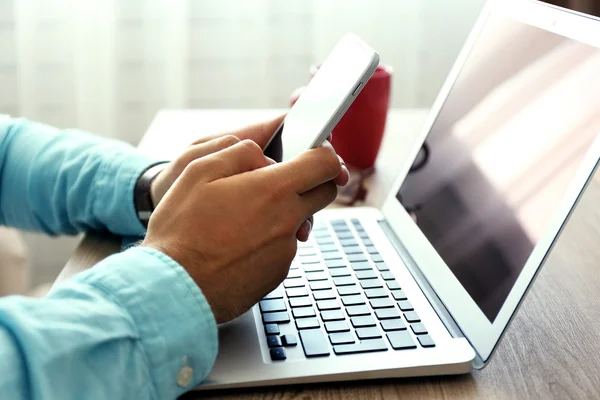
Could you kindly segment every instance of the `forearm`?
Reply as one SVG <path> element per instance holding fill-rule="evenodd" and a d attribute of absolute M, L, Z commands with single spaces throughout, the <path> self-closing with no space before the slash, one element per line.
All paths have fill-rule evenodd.
<path fill-rule="evenodd" d="M 217 346 L 216 323 L 206 300 L 182 267 L 161 253 L 138 248 L 109 258 L 60 287 L 45 298 L 36 300 L 14 297 L 0 301 L 0 393 L 11 393 L 10 398 L 59 398 L 63 399 L 96 398 L 174 398 L 201 381 L 209 372 L 216 356 Z M 186 387 L 177 385 L 179 370 L 186 365 L 193 369 L 193 378 Z"/>
<path fill-rule="evenodd" d="M 0 121 L 0 224 L 8 225 L 27 230 L 41 231 L 50 234 L 74 234 L 81 231 L 107 229 L 116 234 L 133 236 L 143 234 L 143 228 L 137 219 L 133 199 L 133 188 L 138 177 L 154 161 L 142 155 L 132 147 L 121 142 L 99 138 L 76 130 L 61 130 L 23 120 Z"/>

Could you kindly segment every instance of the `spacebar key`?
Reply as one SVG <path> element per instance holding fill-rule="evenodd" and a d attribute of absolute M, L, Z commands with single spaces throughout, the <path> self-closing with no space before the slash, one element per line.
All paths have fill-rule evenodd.
<path fill-rule="evenodd" d="M 307 329 L 305 330 L 300 330 L 299 334 L 303 347 L 306 357 L 328 356 L 330 354 L 329 345 L 321 329 Z"/>
<path fill-rule="evenodd" d="M 371 340 L 364 340 L 358 343 L 353 344 L 337 345 L 333 347 L 335 354 L 349 354 L 366 352 L 387 351 L 387 347 L 386 342 L 382 339 L 373 339 Z"/>

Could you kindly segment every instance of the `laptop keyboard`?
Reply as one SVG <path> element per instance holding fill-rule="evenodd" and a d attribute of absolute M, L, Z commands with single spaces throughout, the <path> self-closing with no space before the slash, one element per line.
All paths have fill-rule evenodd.
<path fill-rule="evenodd" d="M 306 357 L 326 357 L 332 354 L 340 355 L 395 350 L 436 347 L 434 342 L 399 283 L 391 273 L 363 227 L 357 219 L 348 220 L 340 219 L 316 223 L 308 243 L 299 243 L 296 257 L 283 284 L 260 301 L 259 306 L 272 361 L 286 360 L 285 347 L 296 346 L 300 342 Z M 297 336 L 293 334 L 280 335 L 279 324 L 293 324 Z"/>

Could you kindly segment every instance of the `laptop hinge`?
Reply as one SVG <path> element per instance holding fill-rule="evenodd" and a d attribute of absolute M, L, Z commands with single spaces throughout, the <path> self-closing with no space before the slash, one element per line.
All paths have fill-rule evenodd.
<path fill-rule="evenodd" d="M 404 262 L 412 276 L 423 292 L 451 336 L 455 338 L 463 338 L 467 339 L 441 300 L 437 295 L 412 258 L 390 226 L 385 220 L 379 220 L 378 222 L 384 232 L 399 255 Z M 477 353 L 476 357 L 473 362 L 474 367 L 480 370 L 484 365 L 484 361 Z"/>

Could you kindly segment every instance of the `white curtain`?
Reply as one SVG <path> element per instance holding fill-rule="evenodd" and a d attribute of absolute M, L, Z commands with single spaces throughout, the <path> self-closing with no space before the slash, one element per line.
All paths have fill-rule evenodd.
<path fill-rule="evenodd" d="M 349 30 L 362 37 L 380 52 L 383 62 L 394 67 L 393 107 L 426 107 L 431 104 L 485 0 L 99 0 L 0 0 L 0 112 L 20 116 L 62 127 L 75 127 L 136 144 L 160 108 L 253 108 L 286 107 L 291 91 L 309 80 L 309 65 L 322 61 L 338 38 Z M 68 258 L 77 241 L 73 239 L 49 239 L 36 235 L 25 235 L 30 249 L 33 284 L 52 280 Z"/>
<path fill-rule="evenodd" d="M 59 126 L 73 126 L 136 143 L 144 132 L 156 111 L 162 108 L 216 108 L 286 107 L 291 90 L 307 82 L 309 65 L 322 61 L 337 39 L 348 30 L 361 36 L 381 53 L 383 62 L 395 68 L 393 107 L 426 107 L 431 104 L 483 4 L 483 0 L 331 0 L 324 1 L 310 0 L 0 0 L 0 112 L 24 116 Z"/>

